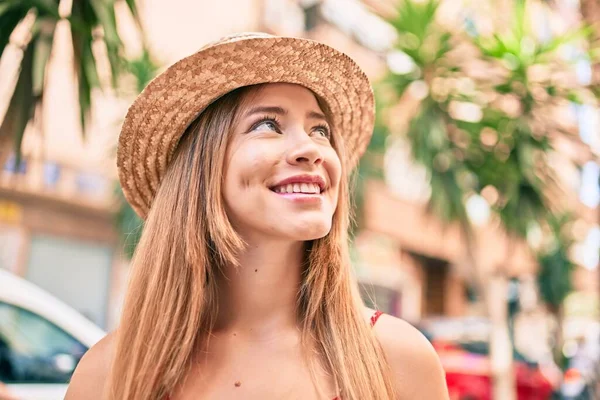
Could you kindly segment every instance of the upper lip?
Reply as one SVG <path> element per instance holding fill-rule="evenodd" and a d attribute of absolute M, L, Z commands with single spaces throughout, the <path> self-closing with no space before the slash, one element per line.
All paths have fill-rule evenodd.
<path fill-rule="evenodd" d="M 273 189 L 280 186 L 289 184 L 302 183 L 314 183 L 318 185 L 322 193 L 326 187 L 325 179 L 318 175 L 314 175 L 304 174 L 302 175 L 298 175 L 290 177 L 280 181 L 274 185 L 269 188 Z"/>

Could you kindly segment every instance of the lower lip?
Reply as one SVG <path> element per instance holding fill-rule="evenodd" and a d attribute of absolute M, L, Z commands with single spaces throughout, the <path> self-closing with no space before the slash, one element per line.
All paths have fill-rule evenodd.
<path fill-rule="evenodd" d="M 323 196 L 322 194 L 314 194 L 292 193 L 282 193 L 272 192 L 281 197 L 296 203 L 307 204 L 318 204 L 322 202 Z"/>

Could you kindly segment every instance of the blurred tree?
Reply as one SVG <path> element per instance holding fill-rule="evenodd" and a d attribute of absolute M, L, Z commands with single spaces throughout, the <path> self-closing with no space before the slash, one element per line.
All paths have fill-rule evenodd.
<path fill-rule="evenodd" d="M 122 41 L 118 33 L 115 11 L 116 0 L 79 0 L 73 1 L 70 13 L 64 11 L 66 1 L 54 0 L 1 0 L 0 5 L 0 55 L 10 44 L 22 50 L 22 59 L 14 92 L 11 97 L 6 115 L 0 125 L 0 166 L 3 166 L 12 150 L 16 155 L 16 163 L 20 162 L 23 134 L 36 109 L 44 102 L 44 90 L 48 62 L 52 49 L 56 25 L 64 19 L 70 23 L 74 54 L 73 61 L 78 87 L 82 132 L 85 132 L 86 117 L 91 107 L 91 94 L 93 89 L 100 87 L 98 71 L 98 62 L 92 49 L 98 42 L 104 46 L 111 71 L 112 86 L 116 86 L 119 77 L 128 70 Z M 125 2 L 139 28 L 140 27 L 138 13 L 134 0 L 119 0 Z M 16 35 L 14 30 L 27 29 L 28 35 Z M 14 41 L 17 36 L 23 37 L 20 42 Z"/>
<path fill-rule="evenodd" d="M 554 358 L 557 365 L 563 367 L 564 358 L 562 354 L 564 309 L 564 301 L 572 289 L 571 274 L 574 268 L 574 263 L 570 260 L 569 253 L 574 240 L 570 233 L 572 218 L 569 214 L 552 216 L 549 221 L 550 234 L 547 238 L 546 243 L 538 253 L 537 258 L 539 265 L 538 282 L 540 294 L 556 322 L 554 333 Z"/>
<path fill-rule="evenodd" d="M 431 187 L 430 210 L 447 222 L 458 222 L 462 228 L 479 293 L 486 303 L 492 325 L 491 352 L 494 375 L 494 398 L 515 399 L 514 375 L 511 358 L 502 363 L 503 356 L 512 354 L 506 326 L 506 308 L 497 307 L 498 300 L 506 297 L 507 272 L 515 244 L 526 241 L 531 228 L 537 228 L 552 235 L 555 216 L 563 212 L 561 200 L 563 191 L 550 164 L 554 140 L 558 136 L 571 140 L 579 140 L 576 134 L 565 129 L 556 111 L 573 102 L 579 102 L 593 98 L 590 92 L 570 78 L 574 71 L 571 63 L 563 58 L 558 50 L 564 45 L 570 45 L 589 36 L 589 28 L 577 29 L 556 38 L 542 41 L 537 38 L 529 24 L 524 0 L 514 1 L 512 24 L 490 35 L 478 34 L 476 21 L 466 19 L 464 30 L 449 30 L 436 21 L 440 0 L 413 1 L 405 0 L 399 3 L 397 16 L 389 21 L 395 28 L 398 36 L 395 47 L 388 57 L 390 72 L 383 83 L 397 92 L 389 107 L 391 127 L 397 103 L 406 104 L 408 99 L 418 104 L 404 133 L 411 146 L 414 160 L 427 168 Z M 476 196 L 483 196 L 504 229 L 509 244 L 504 265 L 498 265 L 485 277 L 475 264 L 472 249 L 476 244 L 466 202 Z M 540 255 L 541 268 L 539 279 L 542 290 L 552 287 L 569 272 L 565 250 L 568 243 L 560 242 L 560 251 Z M 570 288 L 569 279 L 560 291 L 543 291 L 544 299 L 552 304 L 560 303 Z"/>

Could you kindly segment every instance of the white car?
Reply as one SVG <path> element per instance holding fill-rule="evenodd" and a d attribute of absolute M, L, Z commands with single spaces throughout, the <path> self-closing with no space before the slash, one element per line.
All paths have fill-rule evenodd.
<path fill-rule="evenodd" d="M 105 332 L 72 308 L 31 283 L 0 268 L 0 381 L 6 385 L 10 394 L 18 399 L 29 400 L 60 400 L 64 398 L 70 378 L 77 364 L 85 352 L 105 335 Z"/>

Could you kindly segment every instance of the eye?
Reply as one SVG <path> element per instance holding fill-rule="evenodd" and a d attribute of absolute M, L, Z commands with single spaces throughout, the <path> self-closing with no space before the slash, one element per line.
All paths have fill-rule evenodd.
<path fill-rule="evenodd" d="M 260 120 L 253 124 L 251 131 L 263 131 L 267 130 L 269 131 L 280 132 L 279 123 L 276 118 L 272 117 L 265 117 L 260 119 Z"/>
<path fill-rule="evenodd" d="M 318 125 L 314 127 L 313 132 L 315 132 L 319 135 L 328 139 L 332 136 L 331 135 L 329 127 L 325 125 Z"/>

